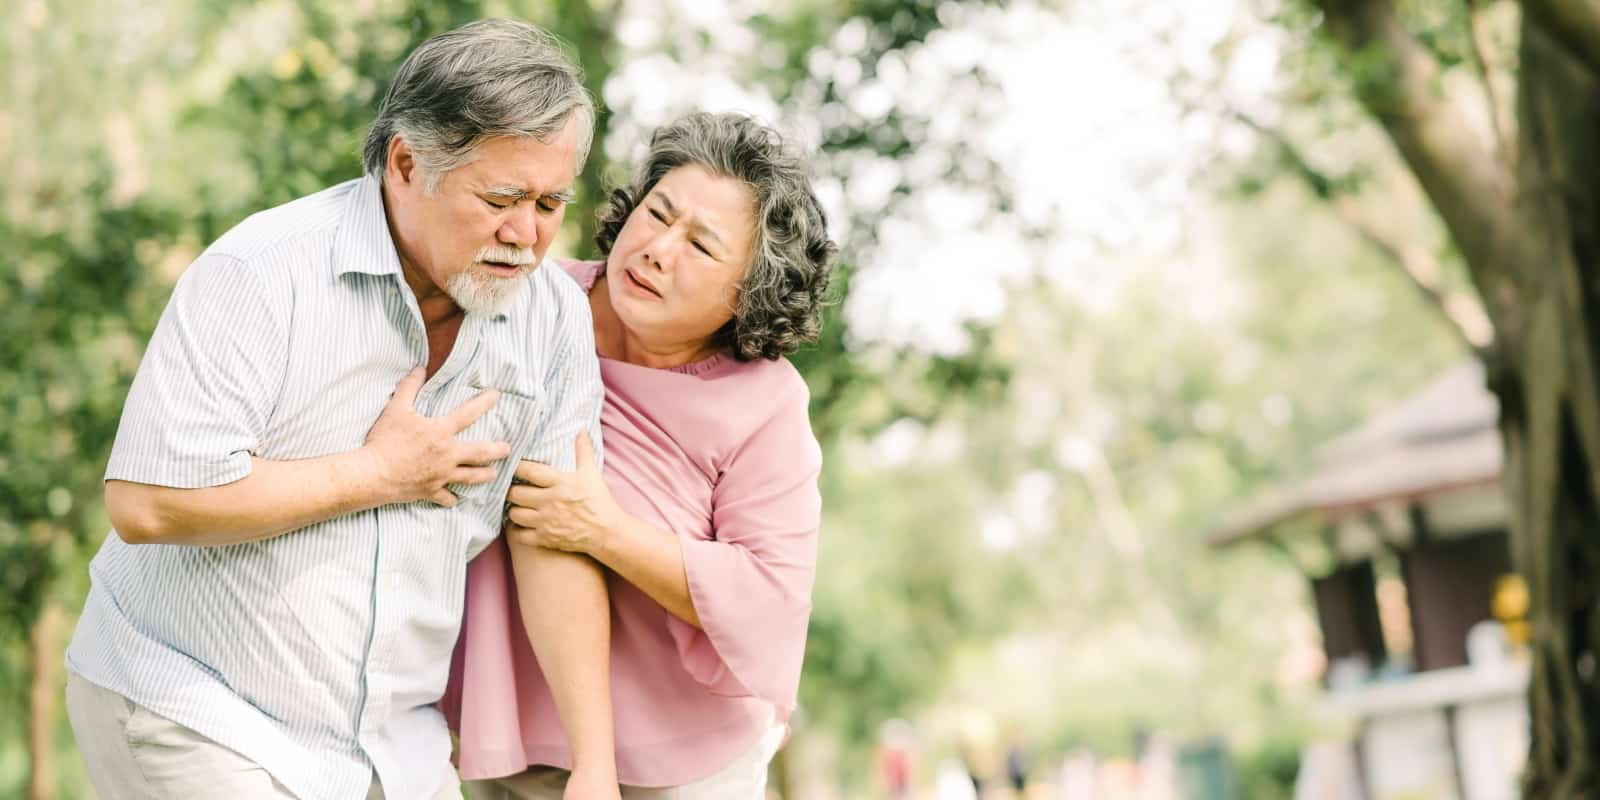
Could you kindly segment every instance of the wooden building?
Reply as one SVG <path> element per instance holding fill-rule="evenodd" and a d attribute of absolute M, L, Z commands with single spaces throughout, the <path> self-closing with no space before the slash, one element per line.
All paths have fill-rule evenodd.
<path fill-rule="evenodd" d="M 1499 481 L 1502 459 L 1495 398 L 1485 389 L 1481 367 L 1475 362 L 1455 368 L 1397 406 L 1320 449 L 1312 473 L 1258 499 L 1209 535 L 1214 546 L 1256 545 L 1280 548 L 1308 578 L 1327 657 L 1322 711 L 1348 723 L 1351 782 L 1346 797 L 1493 800 L 1517 797 L 1516 777 L 1526 756 L 1526 661 L 1516 645 L 1527 594 L 1511 569 L 1505 521 L 1507 510 Z"/>

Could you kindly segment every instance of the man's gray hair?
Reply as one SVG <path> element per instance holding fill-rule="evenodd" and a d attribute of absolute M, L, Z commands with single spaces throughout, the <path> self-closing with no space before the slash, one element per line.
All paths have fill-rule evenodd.
<path fill-rule="evenodd" d="M 836 247 L 828 234 L 826 217 L 802 161 L 786 147 L 778 132 L 750 117 L 733 113 L 710 114 L 692 113 L 655 130 L 648 153 L 629 184 L 613 191 L 594 239 L 601 252 L 608 255 L 628 217 L 666 174 L 685 165 L 696 165 L 749 186 L 755 199 L 753 252 L 746 272 L 740 283 L 734 318 L 713 336 L 714 343 L 728 348 L 738 360 L 777 359 L 818 338 L 823 306 L 829 301 L 828 290 Z"/>
<path fill-rule="evenodd" d="M 580 172 L 589 152 L 595 116 L 594 103 L 584 87 L 581 71 L 556 37 L 530 24 L 505 18 L 477 21 L 426 40 L 408 56 L 396 75 L 364 140 L 363 159 L 366 172 L 382 181 L 391 140 L 397 135 L 405 139 L 418 161 L 425 190 L 432 192 L 445 173 L 472 161 L 482 140 L 500 136 L 523 136 L 546 142 L 559 134 L 570 120 L 576 121 L 579 140 L 577 168 Z"/>

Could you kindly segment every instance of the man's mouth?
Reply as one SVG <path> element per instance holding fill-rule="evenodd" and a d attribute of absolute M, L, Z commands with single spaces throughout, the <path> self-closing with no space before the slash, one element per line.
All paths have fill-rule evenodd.
<path fill-rule="evenodd" d="M 484 266 L 489 273 L 498 277 L 512 277 L 518 275 L 523 269 L 523 265 L 492 261 L 485 260 L 478 263 Z"/>
<path fill-rule="evenodd" d="M 625 269 L 625 274 L 628 281 L 633 285 L 659 298 L 663 295 L 651 284 L 639 276 L 631 269 Z"/>

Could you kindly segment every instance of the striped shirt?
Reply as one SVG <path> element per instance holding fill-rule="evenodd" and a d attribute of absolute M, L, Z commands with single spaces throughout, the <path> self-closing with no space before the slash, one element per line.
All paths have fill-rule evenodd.
<path fill-rule="evenodd" d="M 462 612 L 466 563 L 498 536 L 515 457 L 501 463 L 493 483 L 455 488 L 462 501 L 451 510 L 423 502 L 391 505 L 324 521 L 275 538 L 228 546 L 130 545 L 110 534 L 90 566 L 92 586 L 66 658 L 69 670 L 247 756 L 302 798 L 365 797 L 375 770 L 389 798 L 430 797 L 453 781 L 447 727 L 434 705 L 444 690 Z M 354 180 L 250 217 L 213 244 L 181 277 L 156 329 L 127 399 L 105 478 L 180 488 L 211 487 L 245 478 L 253 456 L 270 460 L 305 459 L 359 448 L 402 376 L 427 360 L 426 335 L 415 298 L 403 278 L 376 179 Z M 599 443 L 598 416 L 603 397 L 586 298 L 566 272 L 548 261 L 527 278 L 527 288 L 502 315 L 467 315 L 449 357 L 418 394 L 417 411 L 439 417 L 489 386 L 502 392 L 496 406 L 460 435 L 465 440 L 508 440 L 514 456 L 573 468 L 573 438 L 584 429 Z"/>

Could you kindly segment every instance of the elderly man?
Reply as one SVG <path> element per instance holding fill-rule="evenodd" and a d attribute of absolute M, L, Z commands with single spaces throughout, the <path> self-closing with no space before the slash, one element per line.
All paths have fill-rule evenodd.
<path fill-rule="evenodd" d="M 574 436 L 596 429 L 602 396 L 586 298 L 561 268 L 540 268 L 590 143 L 594 110 L 578 71 L 549 36 L 521 22 L 484 21 L 435 37 L 411 54 L 396 77 L 364 144 L 366 176 L 252 216 L 211 245 L 179 280 L 131 389 L 107 471 L 106 502 L 114 529 L 91 565 L 92 588 L 67 656 L 69 713 L 90 776 L 103 797 L 459 797 L 447 731 L 435 704 L 444 688 L 461 617 L 465 564 L 498 534 L 516 456 L 571 467 Z"/>

